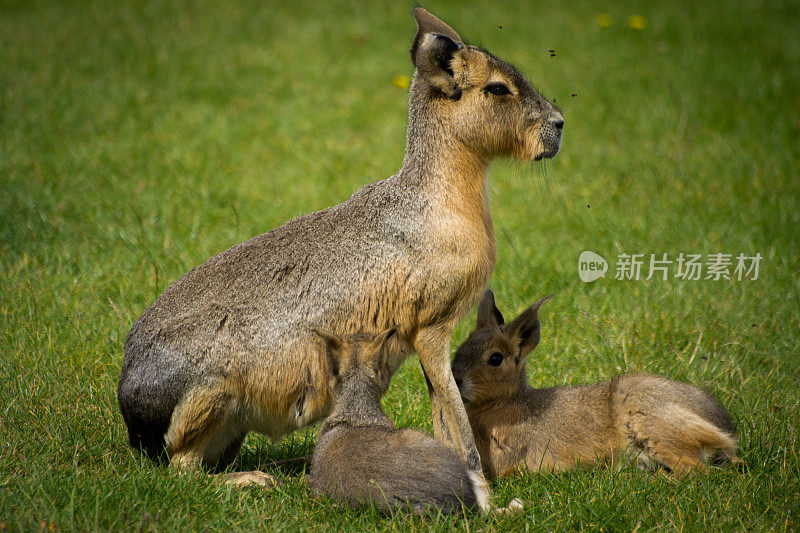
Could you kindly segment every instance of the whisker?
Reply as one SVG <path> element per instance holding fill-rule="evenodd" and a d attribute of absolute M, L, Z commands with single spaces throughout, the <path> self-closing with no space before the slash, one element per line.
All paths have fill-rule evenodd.
<path fill-rule="evenodd" d="M 552 159 L 548 161 L 548 166 L 549 174 L 548 178 L 545 183 L 547 189 L 548 199 L 550 201 L 552 201 L 552 180 L 557 180 L 558 178 L 556 170 L 556 164 Z"/>
<path fill-rule="evenodd" d="M 529 163 L 525 165 L 527 183 L 529 188 L 534 191 L 536 196 L 540 204 L 542 199 L 538 181 L 536 179 L 534 172 L 535 172 L 533 163 Z"/>
<path fill-rule="evenodd" d="M 549 182 L 547 160 L 539 162 L 539 166 L 532 162 L 529 166 L 532 177 L 535 174 L 539 192 L 540 201 L 543 205 L 550 202 Z"/>

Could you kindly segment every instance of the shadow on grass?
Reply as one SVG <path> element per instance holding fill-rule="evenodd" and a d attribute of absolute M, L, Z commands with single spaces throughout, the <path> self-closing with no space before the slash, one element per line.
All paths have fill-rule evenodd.
<path fill-rule="evenodd" d="M 310 435 L 311 431 L 307 431 L 300 435 L 291 435 L 275 444 L 270 443 L 265 437 L 256 435 L 249 436 L 247 441 L 240 451 L 234 469 L 238 471 L 260 470 L 288 477 L 302 476 L 309 471 L 314 444 L 316 439 Z"/>

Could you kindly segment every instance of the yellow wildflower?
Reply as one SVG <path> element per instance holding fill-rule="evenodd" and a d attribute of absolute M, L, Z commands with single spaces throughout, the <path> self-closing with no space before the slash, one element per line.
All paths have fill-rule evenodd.
<path fill-rule="evenodd" d="M 401 75 L 393 78 L 392 83 L 396 86 L 402 89 L 408 89 L 410 84 L 410 78 L 407 76 Z"/>
<path fill-rule="evenodd" d="M 630 28 L 641 30 L 646 28 L 647 24 L 645 18 L 639 15 L 633 15 L 629 17 L 628 24 Z"/>
<path fill-rule="evenodd" d="M 612 26 L 613 21 L 610 15 L 606 13 L 601 13 L 596 16 L 596 22 L 598 26 L 605 28 Z"/>

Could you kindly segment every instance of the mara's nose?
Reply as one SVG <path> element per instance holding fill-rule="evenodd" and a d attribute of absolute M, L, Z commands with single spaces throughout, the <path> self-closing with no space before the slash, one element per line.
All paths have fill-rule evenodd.
<path fill-rule="evenodd" d="M 551 123 L 553 127 L 560 131 L 563 129 L 564 121 L 562 117 L 558 117 L 550 120 Z"/>

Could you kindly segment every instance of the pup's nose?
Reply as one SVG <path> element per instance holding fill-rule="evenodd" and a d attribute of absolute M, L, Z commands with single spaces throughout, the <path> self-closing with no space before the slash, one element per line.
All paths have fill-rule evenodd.
<path fill-rule="evenodd" d="M 462 379 L 460 376 L 456 376 L 454 377 L 456 385 L 459 389 L 461 388 L 463 380 Z"/>

